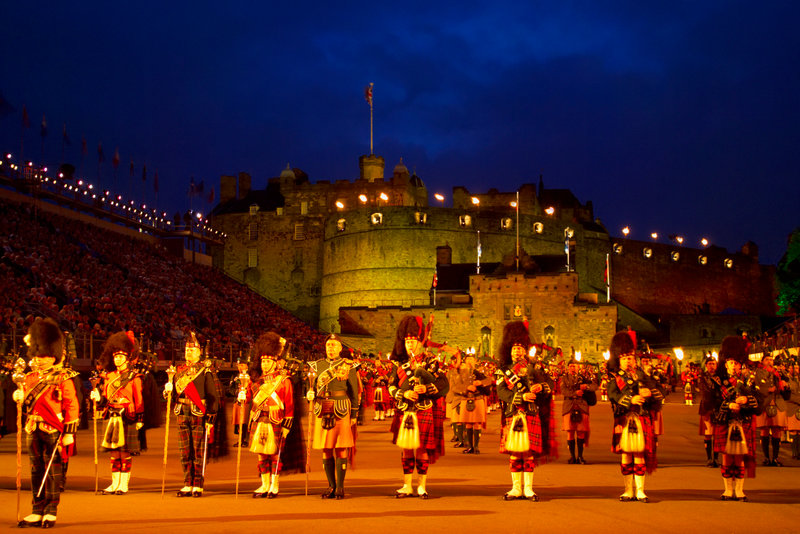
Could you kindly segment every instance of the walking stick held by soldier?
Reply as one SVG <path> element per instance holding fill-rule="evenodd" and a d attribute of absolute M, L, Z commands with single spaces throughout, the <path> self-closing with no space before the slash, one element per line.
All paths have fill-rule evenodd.
<path fill-rule="evenodd" d="M 240 427 L 239 429 L 237 453 L 236 472 L 235 497 L 238 499 L 238 494 L 240 475 L 241 449 L 242 447 L 242 436 L 244 432 L 241 425 L 244 424 L 245 413 L 244 413 L 246 397 L 246 389 L 249 383 L 249 376 L 245 371 L 239 374 L 239 387 L 237 397 L 237 408 L 239 415 L 238 419 Z"/>
<path fill-rule="evenodd" d="M 166 388 L 167 396 L 167 403 L 165 419 L 165 431 L 164 446 L 163 465 L 162 476 L 161 497 L 164 498 L 167 461 L 169 432 L 169 426 L 171 410 L 172 390 L 172 381 L 176 371 L 175 367 L 171 365 L 167 370 L 168 379 L 167 384 L 170 386 Z"/>
<path fill-rule="evenodd" d="M 17 430 L 17 436 L 16 443 L 17 447 L 16 454 L 16 487 L 17 493 L 16 508 L 17 522 L 21 521 L 20 513 L 21 491 L 21 472 L 22 462 L 21 458 L 22 444 L 22 417 L 23 399 L 21 398 L 16 402 L 17 408 L 16 420 Z M 24 370 L 26 364 L 24 358 L 19 358 L 15 364 L 12 379 L 19 389 L 22 389 L 25 376 Z"/>
<path fill-rule="evenodd" d="M 97 401 L 92 399 L 92 413 L 93 435 L 94 469 L 95 467 L 95 485 L 94 490 L 95 494 L 98 494 L 98 456 L 97 433 Z M 89 380 L 93 390 L 96 389 L 100 379 L 95 370 Z"/>

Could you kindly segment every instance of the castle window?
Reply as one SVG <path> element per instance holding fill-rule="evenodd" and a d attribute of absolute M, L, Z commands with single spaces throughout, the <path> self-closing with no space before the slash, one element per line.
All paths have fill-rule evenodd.
<path fill-rule="evenodd" d="M 427 214 L 425 213 L 419 212 L 415 212 L 414 216 L 415 222 L 416 224 L 420 224 L 422 225 L 427 224 Z"/>
<path fill-rule="evenodd" d="M 703 255 L 700 255 L 698 258 L 698 264 L 702 265 L 706 265 L 708 261 L 708 260 L 707 256 Z"/>
<path fill-rule="evenodd" d="M 382 213 L 378 212 L 371 214 L 371 224 L 374 225 L 382 225 L 383 221 L 383 218 Z"/>
<path fill-rule="evenodd" d="M 652 257 L 653 252 L 651 248 L 649 247 L 645 247 L 642 251 L 642 253 L 643 257 L 648 259 Z"/>
<path fill-rule="evenodd" d="M 537 222 L 533 224 L 533 228 L 534 232 L 538 234 L 542 234 L 543 232 L 543 223 L 539 222 Z"/>
<path fill-rule="evenodd" d="M 723 263 L 726 268 L 731 269 L 733 268 L 733 260 L 730 258 L 726 258 Z"/>
<path fill-rule="evenodd" d="M 346 228 L 346 220 L 343 218 L 337 220 L 337 231 L 342 232 L 344 232 Z"/>
<path fill-rule="evenodd" d="M 472 219 L 470 215 L 460 215 L 459 218 L 459 224 L 461 228 L 471 227 L 472 223 Z"/>
<path fill-rule="evenodd" d="M 509 217 L 505 217 L 500 219 L 500 226 L 501 230 L 508 230 L 512 229 L 513 223 L 512 224 L 512 219 Z"/>
<path fill-rule="evenodd" d="M 276 215 L 281 216 L 284 214 L 284 208 L 282 207 L 277 207 L 276 210 Z"/>
<path fill-rule="evenodd" d="M 258 252 L 257 248 L 248 248 L 248 268 L 253 268 L 258 266 Z"/>
<path fill-rule="evenodd" d="M 249 223 L 247 235 L 249 240 L 254 240 L 258 239 L 258 223 L 254 221 Z"/>
<path fill-rule="evenodd" d="M 259 209 L 259 205 L 254 203 L 249 206 L 249 214 L 252 216 L 256 215 L 258 213 Z"/>
<path fill-rule="evenodd" d="M 308 201 L 301 201 L 301 215 L 307 215 L 308 213 Z"/>
<path fill-rule="evenodd" d="M 621 255 L 623 251 L 623 246 L 619 243 L 614 243 L 612 248 L 615 255 Z"/>
<path fill-rule="evenodd" d="M 303 222 L 295 223 L 294 232 L 294 240 L 304 240 L 306 237 L 305 226 Z"/>
<path fill-rule="evenodd" d="M 670 259 L 674 262 L 678 262 L 680 258 L 680 253 L 677 251 L 672 251 L 670 254 Z"/>

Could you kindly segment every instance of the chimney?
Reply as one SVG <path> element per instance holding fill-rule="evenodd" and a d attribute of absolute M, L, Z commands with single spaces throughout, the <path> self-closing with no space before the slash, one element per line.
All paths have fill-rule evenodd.
<path fill-rule="evenodd" d="M 245 198 L 249 193 L 251 189 L 251 177 L 248 173 L 240 172 L 238 176 L 239 185 L 238 190 L 238 199 Z"/>

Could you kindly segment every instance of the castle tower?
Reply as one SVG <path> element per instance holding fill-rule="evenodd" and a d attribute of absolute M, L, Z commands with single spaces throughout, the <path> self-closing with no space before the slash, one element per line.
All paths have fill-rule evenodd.
<path fill-rule="evenodd" d="M 368 155 L 359 156 L 360 179 L 372 182 L 384 179 L 385 159 L 381 156 L 372 154 Z"/>

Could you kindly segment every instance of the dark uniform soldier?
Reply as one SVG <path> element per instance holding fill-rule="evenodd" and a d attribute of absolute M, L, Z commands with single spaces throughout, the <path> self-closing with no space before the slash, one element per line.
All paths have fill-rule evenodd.
<path fill-rule="evenodd" d="M 625 491 L 620 497 L 621 502 L 632 501 L 648 502 L 648 498 L 644 491 L 645 474 L 653 472 L 657 466 L 655 434 L 653 428 L 653 414 L 662 407 L 663 396 L 655 381 L 637 368 L 634 333 L 629 331 L 623 331 L 613 335 L 610 346 L 611 357 L 607 366 L 612 375 L 608 388 L 608 394 L 614 417 L 614 425 L 612 441 L 612 450 L 621 455 L 621 470 L 624 480 Z"/>
<path fill-rule="evenodd" d="M 233 408 L 233 418 L 232 422 L 234 429 L 234 435 L 240 436 L 241 446 L 247 448 L 249 441 L 249 416 L 252 406 L 252 398 L 250 392 L 250 386 L 251 378 L 248 372 L 249 361 L 243 357 L 237 361 L 237 367 L 239 372 L 231 381 L 228 388 L 228 394 L 237 398 L 236 402 Z M 245 397 L 240 401 L 242 391 Z M 239 446 L 238 440 L 235 446 Z"/>
<path fill-rule="evenodd" d="M 204 485 L 204 471 L 210 443 L 215 439 L 223 439 L 223 436 L 214 436 L 215 424 L 221 401 L 216 377 L 208 362 L 200 362 L 202 349 L 194 332 L 191 332 L 185 345 L 185 356 L 186 364 L 179 367 L 172 378 L 165 386 L 165 394 L 174 390 L 176 394 L 175 411 L 177 418 L 180 443 L 181 461 L 184 473 L 184 486 L 175 494 L 179 497 L 202 497 Z"/>
<path fill-rule="evenodd" d="M 355 426 L 360 400 L 360 386 L 357 369 L 352 362 L 341 357 L 342 343 L 337 334 L 330 334 L 325 341 L 326 358 L 311 363 L 309 377 L 311 381 L 306 399 L 313 403 L 313 449 L 322 449 L 323 465 L 329 485 L 328 489 L 321 495 L 323 499 L 344 499 L 344 483 L 348 462 L 348 455 L 352 454 L 355 444 Z"/>
<path fill-rule="evenodd" d="M 533 490 L 533 476 L 536 465 L 558 455 L 553 414 L 553 394 L 554 385 L 541 362 L 529 356 L 531 345 L 527 324 L 521 321 L 513 321 L 505 325 L 501 342 L 499 368 L 496 373 L 496 381 L 498 396 L 504 405 L 504 423 L 501 435 L 500 452 L 508 454 L 513 488 L 503 496 L 505 500 L 524 499 L 538 502 L 538 496 Z"/>
<path fill-rule="evenodd" d="M 713 429 L 712 416 L 717 407 L 717 401 L 716 396 L 719 386 L 719 378 L 717 375 L 718 361 L 709 355 L 705 357 L 703 364 L 703 370 L 698 381 L 699 397 L 700 397 L 699 408 L 699 434 L 703 436 L 707 460 L 707 467 L 718 467 L 718 453 L 713 451 Z"/>
<path fill-rule="evenodd" d="M 444 414 L 443 397 L 447 394 L 449 386 L 445 372 L 436 358 L 425 353 L 424 348 L 427 341 L 427 331 L 420 316 L 404 316 L 397 328 L 394 348 L 390 357 L 394 367 L 389 379 L 389 393 L 395 399 L 397 412 L 392 422 L 393 443 L 402 449 L 401 462 L 405 484 L 394 494 L 398 499 L 413 496 L 413 474 L 415 466 L 418 474 L 417 497 L 428 499 L 426 485 L 428 469 L 444 452 Z"/>
<path fill-rule="evenodd" d="M 560 388 L 563 396 L 562 413 L 562 430 L 567 432 L 567 441 L 570 454 L 569 464 L 586 464 L 583 455 L 584 446 L 588 444 L 590 432 L 589 408 L 597 403 L 596 391 L 599 386 L 582 371 L 580 362 L 573 358 L 569 362 L 567 372 L 561 377 Z"/>
<path fill-rule="evenodd" d="M 789 384 L 783 378 L 774 366 L 774 357 L 770 354 L 765 352 L 760 365 L 755 374 L 755 384 L 763 411 L 756 417 L 756 426 L 760 432 L 762 449 L 765 457 L 763 464 L 767 466 L 782 466 L 779 457 L 781 437 L 783 432 L 787 429 L 786 399 L 790 398 L 791 390 Z M 770 457 L 770 442 L 772 446 L 772 454 Z"/>
<path fill-rule="evenodd" d="M 744 477 L 755 477 L 756 447 L 755 443 L 756 425 L 755 416 L 759 409 L 757 394 L 752 379 L 753 375 L 746 376 L 743 370 L 748 361 L 746 342 L 742 337 L 730 336 L 723 340 L 719 351 L 720 363 L 717 371 L 716 392 L 716 404 L 713 417 L 714 429 L 714 451 L 722 454 L 721 472 L 724 485 L 722 500 L 748 500 L 743 491 Z"/>
<path fill-rule="evenodd" d="M 62 459 L 70 454 L 80 417 L 79 404 L 73 381 L 60 365 L 63 355 L 63 335 L 58 326 L 52 319 L 37 318 L 30 327 L 26 340 L 29 346 L 28 353 L 31 357 L 31 372 L 27 373 L 13 396 L 15 401 L 22 404 L 22 409 L 27 418 L 25 428 L 31 468 L 32 513 L 19 522 L 18 527 L 36 527 L 49 528 L 55 525 L 57 518 L 57 509 L 60 499 L 59 483 L 61 478 Z"/>

